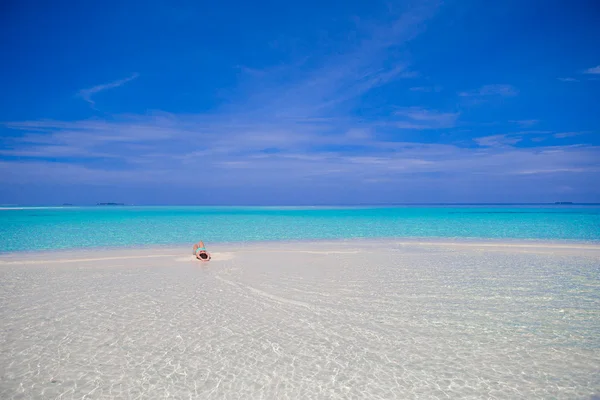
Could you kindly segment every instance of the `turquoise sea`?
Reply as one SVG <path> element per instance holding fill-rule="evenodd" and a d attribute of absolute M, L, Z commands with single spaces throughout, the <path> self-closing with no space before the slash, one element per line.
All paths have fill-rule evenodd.
<path fill-rule="evenodd" d="M 415 206 L 393 207 L 167 207 L 99 206 L 95 207 L 37 207 L 0 209 L 0 252 L 86 248 L 123 247 L 190 243 L 202 239 L 209 243 L 284 240 L 411 237 L 435 238 L 524 239 L 600 241 L 600 206 L 439 206 L 419 207 Z"/>

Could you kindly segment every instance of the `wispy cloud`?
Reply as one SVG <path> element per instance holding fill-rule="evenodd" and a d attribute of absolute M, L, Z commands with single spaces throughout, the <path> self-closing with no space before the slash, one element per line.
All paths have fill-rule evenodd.
<path fill-rule="evenodd" d="M 294 185 L 332 185 L 348 183 L 347 188 L 362 182 L 389 188 L 391 183 L 403 183 L 398 187 L 416 188 L 429 186 L 435 190 L 441 185 L 462 185 L 472 179 L 489 184 L 489 180 L 517 176 L 529 179 L 538 174 L 530 171 L 555 171 L 581 174 L 591 181 L 600 162 L 600 148 L 592 146 L 534 147 L 515 146 L 527 134 L 547 135 L 545 130 L 482 136 L 474 143 L 450 144 L 431 143 L 431 137 L 443 136 L 463 122 L 464 114 L 439 102 L 439 108 L 409 107 L 376 110 L 374 117 L 360 107 L 363 96 L 392 82 L 417 76 L 413 66 L 400 49 L 426 28 L 427 22 L 437 7 L 432 4 L 406 12 L 388 25 L 381 24 L 366 33 L 344 52 L 261 70 L 240 67 L 241 85 L 230 93 L 225 106 L 204 114 L 186 114 L 113 115 L 109 118 L 68 121 L 18 121 L 4 125 L 18 132 L 0 137 L 0 182 L 22 183 L 33 182 L 92 184 L 152 185 L 190 187 L 190 176 L 201 172 L 206 188 L 290 187 Z M 518 92 L 512 85 L 487 85 L 460 95 L 472 99 L 515 96 Z M 139 76 L 135 74 L 128 78 L 82 90 L 79 95 L 92 106 L 94 94 L 121 86 Z M 438 86 L 413 86 L 412 92 L 437 92 Z M 521 127 L 533 126 L 536 120 L 514 120 Z"/>
<path fill-rule="evenodd" d="M 529 119 L 531 120 L 512 120 L 508 122 L 514 123 L 524 128 L 530 127 L 539 123 L 539 120 L 533 119 Z"/>
<path fill-rule="evenodd" d="M 498 135 L 494 135 L 476 138 L 474 140 L 479 146 L 488 147 L 500 147 L 509 146 L 518 143 L 523 139 L 521 137 L 504 134 L 500 134 Z"/>
<path fill-rule="evenodd" d="M 586 69 L 584 72 L 584 73 L 589 74 L 600 74 L 600 65 L 594 67 Z"/>
<path fill-rule="evenodd" d="M 243 127 L 211 127 L 210 122 L 178 117 L 157 120 L 150 117 L 142 119 L 126 119 L 108 124 L 100 128 L 83 121 L 73 123 L 52 133 L 55 141 L 72 150 L 63 154 L 32 154 L 19 157 L 17 161 L 0 160 L 0 182 L 22 184 L 27 182 L 64 183 L 87 185 L 124 185 L 128 187 L 144 187 L 153 186 L 190 188 L 190 174 L 202 173 L 203 189 L 265 187 L 296 188 L 303 185 L 311 187 L 367 183 L 372 186 L 398 184 L 414 189 L 423 188 L 435 189 L 446 184 L 463 185 L 468 182 L 472 191 L 475 180 L 487 184 L 509 178 L 543 176 L 562 185 L 567 182 L 560 179 L 561 174 L 582 176 L 585 182 L 594 180 L 600 169 L 600 148 L 592 146 L 566 146 L 519 148 L 511 146 L 519 139 L 502 136 L 480 138 L 481 147 L 461 147 L 456 145 L 394 141 L 373 135 L 368 131 L 349 132 L 328 137 L 319 129 L 309 129 L 282 137 L 276 126 L 263 126 L 261 131 L 252 132 Z M 107 150 L 112 157 L 110 163 L 72 162 L 76 150 L 102 161 Z M 153 141 L 143 139 L 143 131 L 150 125 L 169 134 L 162 140 L 158 134 Z M 97 134 L 106 135 L 110 134 L 123 138 L 106 142 L 94 138 Z M 359 153 L 347 148 L 350 144 L 361 147 Z M 36 137 L 28 137 L 32 146 L 43 145 L 35 142 Z M 29 147 L 20 143 L 22 151 Z M 506 188 L 518 181 L 512 181 Z"/>
<path fill-rule="evenodd" d="M 403 118 L 405 120 L 394 123 L 395 126 L 402 129 L 416 129 L 418 130 L 427 129 L 451 128 L 455 125 L 460 113 L 441 112 L 434 110 L 425 109 L 420 107 L 409 107 L 395 111 L 396 115 Z"/>
<path fill-rule="evenodd" d="M 409 79 L 411 78 L 415 78 L 420 76 L 420 74 L 418 71 L 414 71 L 408 70 L 409 71 L 402 72 L 400 75 L 401 78 Z"/>
<path fill-rule="evenodd" d="M 553 134 L 553 137 L 558 138 L 566 138 L 573 137 L 585 134 L 586 132 L 559 132 L 561 133 L 557 133 Z"/>
<path fill-rule="evenodd" d="M 435 13 L 439 5 L 437 1 L 423 1 L 417 6 L 406 11 L 388 23 L 374 25 L 361 31 L 357 40 L 344 51 L 319 56 L 317 52 L 288 65 L 279 65 L 261 70 L 239 66 L 240 71 L 250 71 L 243 76 L 248 79 L 237 94 L 246 97 L 246 101 L 236 104 L 235 108 L 248 112 L 266 114 L 266 117 L 305 118 L 329 117 L 335 114 L 347 114 L 362 96 L 372 90 L 399 79 L 409 79 L 418 76 L 418 72 L 413 70 L 407 58 L 397 51 L 408 43 L 426 29 L 427 22 Z"/>
<path fill-rule="evenodd" d="M 415 92 L 432 93 L 437 93 L 442 91 L 442 87 L 440 86 L 419 86 L 417 87 L 412 87 L 408 90 Z"/>
<path fill-rule="evenodd" d="M 589 170 L 582 168 L 549 168 L 545 169 L 533 169 L 517 171 L 516 173 L 522 175 L 540 174 L 544 174 L 569 173 L 576 173 L 589 172 Z"/>
<path fill-rule="evenodd" d="M 491 135 L 476 138 L 472 139 L 479 145 L 485 147 L 504 147 L 513 145 L 523 141 L 526 137 L 533 142 L 540 142 L 546 140 L 553 131 L 541 130 L 524 130 L 522 131 Z M 531 137 L 534 135 L 540 135 L 535 137 Z M 518 121 L 510 121 L 513 122 L 520 122 Z"/>
<path fill-rule="evenodd" d="M 172 185 L 187 185 L 190 171 L 201 171 L 208 185 L 245 185 L 252 182 L 270 182 L 284 185 L 291 180 L 322 181 L 327 175 L 343 179 L 353 177 L 360 180 L 399 179 L 405 174 L 470 174 L 474 171 L 493 177 L 499 173 L 526 174 L 521 171 L 567 171 L 593 174 L 600 166 L 600 149 L 594 146 L 517 148 L 513 146 L 522 140 L 521 134 L 502 134 L 477 138 L 478 147 L 397 141 L 377 134 L 373 127 L 356 128 L 353 123 L 349 129 L 332 132 L 330 123 L 298 124 L 253 121 L 225 124 L 213 119 L 188 116 L 161 115 L 141 117 L 126 117 L 110 122 L 93 121 L 16 123 L 11 127 L 28 131 L 25 136 L 3 140 L 15 150 L 5 150 L 2 154 L 19 158 L 17 169 L 15 162 L 3 161 L 1 169 L 12 173 L 0 173 L 2 181 L 28 181 L 42 177 L 50 182 L 69 180 L 81 183 L 92 182 L 103 184 L 112 182 L 161 183 Z M 399 110 L 399 116 L 404 116 L 416 125 L 444 126 L 453 123 L 457 115 L 451 113 L 439 113 L 417 108 Z M 100 160 L 111 158 L 111 165 L 121 165 L 118 171 L 101 164 L 84 162 L 86 158 Z M 358 146 L 359 152 L 347 146 Z"/>
<path fill-rule="evenodd" d="M 485 85 L 476 90 L 460 92 L 458 96 L 467 97 L 483 97 L 498 96 L 505 97 L 516 96 L 519 92 L 514 86 L 506 84 L 492 84 L 490 85 Z"/>
<path fill-rule="evenodd" d="M 387 25 L 380 24 L 367 32 L 345 52 L 326 56 L 308 63 L 303 61 L 260 71 L 243 72 L 245 80 L 224 108 L 206 114 L 190 115 L 173 115 L 165 113 L 134 116 L 112 116 L 110 120 L 54 121 L 26 121 L 7 123 L 7 127 L 23 131 L 19 137 L 7 138 L 3 146 L 5 156 L 28 157 L 46 160 L 61 151 L 63 158 L 77 156 L 83 166 L 86 160 L 104 159 L 108 153 L 117 156 L 123 167 L 133 169 L 151 164 L 158 169 L 177 164 L 182 169 L 193 168 L 200 158 L 207 168 L 218 170 L 243 165 L 254 165 L 277 155 L 284 165 L 292 159 L 291 154 L 310 156 L 314 153 L 323 156 L 326 148 L 352 145 L 366 147 L 373 139 L 373 127 L 398 120 L 398 116 L 391 114 L 378 120 L 362 121 L 353 115 L 352 109 L 363 94 L 397 79 L 409 79 L 416 74 L 399 52 L 397 57 L 390 57 L 390 48 L 400 48 L 425 29 L 425 22 L 436 12 L 437 2 L 423 2 L 416 8 L 407 11 Z M 450 116 L 441 114 L 425 115 L 414 110 L 412 114 L 404 117 L 413 120 L 419 119 L 419 129 L 425 129 L 427 125 L 446 126 Z M 135 74 L 127 78 L 80 91 L 81 97 L 93 105 L 93 95 L 106 90 L 119 87 L 139 76 Z"/>
<path fill-rule="evenodd" d="M 593 67 L 583 70 L 577 71 L 577 73 L 585 74 L 590 75 L 599 75 L 600 73 L 600 65 Z M 580 82 L 580 79 L 579 79 L 572 77 L 561 77 L 556 79 L 560 80 L 558 81 L 565 82 Z M 597 79 L 593 77 L 589 77 L 588 80 L 592 80 Z"/>
<path fill-rule="evenodd" d="M 78 93 L 79 96 L 94 107 L 95 103 L 91 97 L 100 92 L 111 89 L 117 88 L 139 77 L 139 73 L 135 73 L 130 76 L 126 78 L 108 83 L 99 85 L 86 89 L 80 90 Z"/>

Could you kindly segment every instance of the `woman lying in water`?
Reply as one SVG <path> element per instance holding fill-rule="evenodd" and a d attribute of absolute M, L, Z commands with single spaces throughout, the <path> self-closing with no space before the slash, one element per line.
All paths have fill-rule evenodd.
<path fill-rule="evenodd" d="M 200 241 L 200 242 L 194 245 L 193 248 L 193 253 L 198 260 L 203 261 L 209 261 L 211 258 L 210 252 L 209 254 L 206 249 L 203 241 Z"/>

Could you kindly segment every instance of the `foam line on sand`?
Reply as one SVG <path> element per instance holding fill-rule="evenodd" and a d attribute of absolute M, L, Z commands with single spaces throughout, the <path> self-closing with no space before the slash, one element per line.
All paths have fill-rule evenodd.
<path fill-rule="evenodd" d="M 375 251 L 397 247 L 416 246 L 483 249 L 508 251 L 557 252 L 565 252 L 582 250 L 589 251 L 600 251 L 600 244 L 593 243 L 547 242 L 540 241 L 530 242 L 465 240 L 443 241 L 435 239 L 427 240 L 356 240 L 337 241 L 277 242 L 268 243 L 220 244 L 216 245 L 217 251 L 211 251 L 212 261 L 224 261 L 249 254 L 290 253 L 298 253 L 318 255 L 349 255 Z M 94 262 L 98 263 L 122 260 L 171 259 L 180 262 L 197 261 L 193 255 L 183 255 L 189 252 L 188 247 L 179 246 L 171 248 L 150 248 L 99 249 L 71 251 L 40 251 L 33 253 L 11 253 L 0 256 L 0 265 L 17 265 L 74 264 Z M 82 253 L 94 253 L 96 257 L 84 257 Z"/>

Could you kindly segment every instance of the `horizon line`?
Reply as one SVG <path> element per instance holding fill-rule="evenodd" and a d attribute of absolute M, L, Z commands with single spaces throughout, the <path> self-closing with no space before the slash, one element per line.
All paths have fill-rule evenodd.
<path fill-rule="evenodd" d="M 542 205 L 565 206 L 576 205 L 589 206 L 600 205 L 600 202 L 440 202 L 436 203 L 432 202 L 413 202 L 391 203 L 366 203 L 344 204 L 323 203 L 319 204 L 142 204 L 109 202 L 111 203 L 81 204 L 73 204 L 69 203 L 48 205 L 49 204 L 0 204 L 0 207 L 10 208 L 23 207 L 37 207 L 58 208 L 81 207 L 345 207 L 368 206 L 446 206 L 450 205 L 471 206 L 494 205 L 502 206 L 535 205 Z"/>

